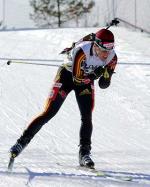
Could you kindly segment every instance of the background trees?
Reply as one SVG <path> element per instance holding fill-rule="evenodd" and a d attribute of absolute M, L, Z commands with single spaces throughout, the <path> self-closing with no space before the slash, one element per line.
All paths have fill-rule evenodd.
<path fill-rule="evenodd" d="M 66 22 L 73 20 L 76 22 L 76 26 L 78 26 L 78 23 L 81 18 L 85 15 L 89 13 L 94 6 L 95 4 L 93 0 L 30 0 L 30 4 L 33 9 L 33 13 L 30 14 L 31 19 L 35 22 L 37 26 L 42 27 L 56 27 L 56 26 L 60 27 Z M 85 19 L 85 27 L 86 25 L 86 16 Z"/>

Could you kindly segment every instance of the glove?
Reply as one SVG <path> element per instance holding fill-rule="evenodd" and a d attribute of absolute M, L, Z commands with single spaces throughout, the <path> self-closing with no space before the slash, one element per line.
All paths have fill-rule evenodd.
<path fill-rule="evenodd" d="M 104 71 L 105 73 L 105 68 L 100 66 L 101 67 L 96 68 L 92 73 L 87 76 L 89 79 L 93 80 L 98 79 L 102 74 L 103 76 Z"/>
<path fill-rule="evenodd" d="M 105 79 L 103 76 L 99 78 L 98 84 L 101 89 L 107 89 L 105 88 L 109 87 L 110 83 L 110 79 Z"/>

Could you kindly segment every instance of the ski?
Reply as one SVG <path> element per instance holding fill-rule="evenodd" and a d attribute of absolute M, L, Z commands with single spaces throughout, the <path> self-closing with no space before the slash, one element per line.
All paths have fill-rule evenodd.
<path fill-rule="evenodd" d="M 54 172 L 44 173 L 44 176 L 55 177 L 71 178 L 80 179 L 94 180 L 99 181 L 104 180 L 118 182 L 132 182 L 132 178 L 130 177 L 118 176 L 108 175 L 102 172 L 99 171 L 95 173 L 92 172 L 91 174 L 90 172 L 86 174 L 84 173 L 80 173 L 64 172 Z M 30 170 L 30 174 L 32 173 L 32 175 L 36 175 L 37 173 L 36 174 L 32 172 Z M 38 175 L 39 177 L 39 174 Z"/>
<path fill-rule="evenodd" d="M 80 167 L 80 169 L 91 173 L 95 175 L 92 176 L 99 178 L 104 178 L 112 180 L 123 181 L 132 181 L 132 177 L 130 176 L 117 175 L 109 173 L 106 171 L 97 170 L 96 168 L 82 167 L 84 166 Z"/>
<path fill-rule="evenodd" d="M 103 176 L 108 179 L 112 179 L 122 181 L 132 181 L 132 177 L 130 176 L 115 175 L 113 175 L 103 171 L 94 171 L 96 172 L 96 176 Z"/>
<path fill-rule="evenodd" d="M 23 173 L 23 177 L 25 174 L 30 176 L 53 177 L 64 178 L 83 179 L 101 181 L 111 181 L 125 183 L 123 182 L 131 183 L 129 182 L 136 183 L 141 183 L 145 184 L 146 183 L 150 183 L 150 174 L 140 173 L 125 172 L 117 171 L 110 171 L 108 170 L 106 171 L 94 168 L 94 169 L 89 168 L 85 167 L 69 165 L 65 165 L 61 163 L 56 163 L 57 167 L 52 167 L 52 171 L 46 172 L 43 173 L 43 172 L 32 171 L 26 167 L 27 173 Z M 10 160 L 8 166 L 8 171 L 13 175 L 14 175 L 18 174 L 17 172 L 12 172 L 12 170 L 15 158 L 14 157 L 10 157 Z M 19 173 L 19 175 L 21 175 L 21 173 Z M 60 168 L 58 167 L 59 165 L 60 167 Z M 58 171 L 59 169 L 59 173 Z"/>
<path fill-rule="evenodd" d="M 15 159 L 11 154 L 10 159 L 8 165 L 8 171 L 11 172 L 14 164 Z"/>
<path fill-rule="evenodd" d="M 121 174 L 120 173 L 116 174 L 118 173 L 113 173 L 97 169 L 95 167 L 93 168 L 82 166 L 78 166 L 75 168 L 79 171 L 83 171 L 88 173 L 86 174 L 78 174 L 80 175 L 77 174 L 78 177 L 81 175 L 81 177 L 83 177 L 83 176 L 91 178 L 94 177 L 97 179 L 105 179 L 123 182 L 126 182 L 124 181 L 128 182 L 133 180 L 133 177 L 128 175 L 129 176 Z M 73 166 L 66 166 L 60 163 L 57 163 L 57 165 L 67 169 L 69 168 L 70 169 L 75 167 Z M 71 173 L 69 174 L 75 177 L 75 174 Z"/>
<path fill-rule="evenodd" d="M 67 173 L 62 172 L 58 173 L 49 173 L 50 176 L 56 176 L 60 177 L 61 176 L 66 177 L 70 176 L 71 177 L 79 177 L 84 178 L 82 177 L 92 179 L 93 177 L 98 180 L 99 179 L 106 179 L 115 181 L 126 182 L 124 181 L 128 182 L 133 180 L 132 176 L 128 176 L 120 175 L 120 174 L 118 175 L 114 173 L 112 173 L 105 171 L 99 170 L 93 167 L 78 166 L 77 169 L 77 170 L 82 171 L 89 172 L 86 174 L 81 174 L 69 173 L 71 172 Z M 8 172 L 12 172 L 13 167 L 15 159 L 15 156 L 14 158 L 12 154 L 10 157 L 10 159 L 8 165 Z M 58 164 L 57 162 L 57 165 L 62 166 L 62 164 Z"/>

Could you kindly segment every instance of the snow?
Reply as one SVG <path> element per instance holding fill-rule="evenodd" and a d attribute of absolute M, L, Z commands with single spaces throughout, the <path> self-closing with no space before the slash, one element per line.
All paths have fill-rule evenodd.
<path fill-rule="evenodd" d="M 149 180 L 140 180 L 136 182 L 118 181 L 101 178 L 80 177 L 77 175 L 93 175 L 90 171 L 83 170 L 78 167 L 78 149 L 79 139 L 80 117 L 74 94 L 74 92 L 70 93 L 57 115 L 41 129 L 28 146 L 16 160 L 12 174 L 8 174 L 7 170 L 7 166 L 9 158 L 8 150 L 14 144 L 33 117 L 42 111 L 47 96 L 53 83 L 53 80 L 57 71 L 57 67 L 16 64 L 7 65 L 5 60 L 1 60 L 0 65 L 0 159 L 0 187 L 23 187 L 27 186 L 38 187 L 73 187 L 77 186 L 108 187 L 146 187 L 150 185 L 150 172 L 149 168 L 150 158 L 150 130 L 149 126 L 150 122 L 150 118 L 149 114 L 150 108 L 150 50 L 149 45 L 150 41 L 150 37 L 143 33 L 134 32 L 120 27 L 114 27 L 110 30 L 114 32 L 116 40 L 116 50 L 119 59 L 119 63 L 113 76 L 111 85 L 106 91 L 99 88 L 96 81 L 95 87 L 95 108 L 93 114 L 93 121 L 94 127 L 92 139 L 92 155 L 97 169 L 120 175 L 122 172 L 126 175 L 149 177 Z M 71 45 L 71 43 L 88 33 L 95 32 L 96 28 L 80 29 L 59 29 L 45 30 L 23 31 L 0 32 L 0 40 L 1 58 L 37 59 L 39 63 L 40 59 L 47 60 L 53 60 L 49 63 L 59 64 L 63 57 L 58 53 L 64 48 Z M 62 172 L 69 176 L 67 176 L 57 174 Z M 73 173 L 76 177 L 68 175 Z M 57 62 L 51 62 L 54 60 L 60 60 Z"/>

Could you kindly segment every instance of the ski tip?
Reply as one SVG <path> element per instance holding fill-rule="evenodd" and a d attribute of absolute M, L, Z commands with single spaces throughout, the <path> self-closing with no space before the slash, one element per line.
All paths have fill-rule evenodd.
<path fill-rule="evenodd" d="M 8 169 L 7 167 L 9 173 L 10 172 L 11 172 L 13 168 L 14 160 L 15 160 L 14 157 L 10 157 L 10 159 L 8 165 Z"/>

